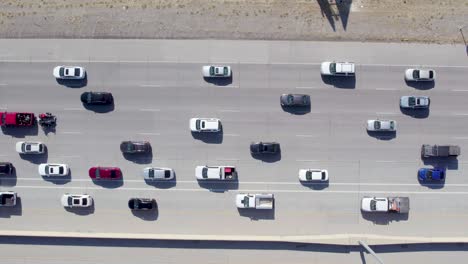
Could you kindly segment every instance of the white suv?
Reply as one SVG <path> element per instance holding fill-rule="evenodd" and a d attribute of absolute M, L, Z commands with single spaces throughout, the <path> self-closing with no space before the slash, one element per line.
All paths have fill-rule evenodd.
<path fill-rule="evenodd" d="M 215 118 L 193 118 L 191 119 L 190 120 L 190 128 L 192 132 L 219 132 L 221 129 L 221 124 L 219 119 Z"/>

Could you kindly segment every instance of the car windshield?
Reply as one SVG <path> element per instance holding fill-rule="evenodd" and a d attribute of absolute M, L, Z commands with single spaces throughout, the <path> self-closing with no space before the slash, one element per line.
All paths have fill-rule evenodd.
<path fill-rule="evenodd" d="M 392 121 L 389 122 L 390 128 L 390 129 L 394 129 L 394 122 Z"/>
<path fill-rule="evenodd" d="M 377 202 L 376 200 L 371 200 L 370 205 L 370 209 L 372 210 L 376 210 L 376 206 Z"/>
<path fill-rule="evenodd" d="M 419 79 L 420 74 L 419 70 L 414 70 L 413 73 L 413 78 L 415 79 Z"/>
<path fill-rule="evenodd" d="M 80 74 L 80 69 L 79 68 L 75 68 L 74 71 L 74 76 L 78 77 Z"/>
<path fill-rule="evenodd" d="M 111 178 L 116 178 L 117 176 L 117 174 L 115 170 L 111 170 L 110 173 Z"/>
<path fill-rule="evenodd" d="M 306 105 L 308 101 L 308 100 L 307 96 L 303 96 L 302 99 L 304 105 Z"/>
<path fill-rule="evenodd" d="M 331 63 L 330 66 L 330 72 L 332 73 L 336 73 L 336 63 Z"/>
<path fill-rule="evenodd" d="M 215 75 L 215 67 L 211 66 L 209 71 L 210 73 L 210 75 Z"/>
<path fill-rule="evenodd" d="M 415 105 L 415 101 L 416 101 L 414 97 L 409 97 L 408 101 L 408 105 L 410 106 L 414 106 Z"/>
<path fill-rule="evenodd" d="M 166 178 L 170 178 L 171 175 L 170 170 L 165 170 L 164 173 L 164 177 Z"/>
<path fill-rule="evenodd" d="M 374 128 L 376 129 L 380 129 L 381 128 L 381 124 L 380 121 L 375 121 L 374 124 Z"/>
<path fill-rule="evenodd" d="M 59 173 L 62 174 L 64 173 L 64 169 L 61 165 L 59 168 Z"/>
<path fill-rule="evenodd" d="M 101 174 L 100 176 L 100 169 L 98 169 L 100 168 L 96 169 L 95 173 L 95 177 L 98 178 L 100 178 Z"/>
<path fill-rule="evenodd" d="M 74 204 L 73 203 L 73 199 L 70 195 L 67 200 L 67 204 L 70 205 Z"/>
<path fill-rule="evenodd" d="M 154 178 L 154 171 L 155 173 L 154 169 L 149 169 L 148 173 L 148 177 L 150 178 Z"/>
<path fill-rule="evenodd" d="M 48 170 L 51 168 L 47 165 L 46 164 L 45 169 L 46 173 L 53 171 L 52 170 Z"/>
<path fill-rule="evenodd" d="M 62 66 L 59 71 L 59 75 L 62 76 L 64 76 L 64 70 L 65 70 Z"/>
<path fill-rule="evenodd" d="M 228 67 L 224 67 L 224 75 L 228 75 Z"/>
<path fill-rule="evenodd" d="M 129 143 L 127 144 L 126 145 L 127 151 L 133 151 L 135 148 L 134 144 L 130 143 Z"/>
<path fill-rule="evenodd" d="M 82 205 L 85 206 L 89 203 L 88 202 L 87 199 L 82 199 Z"/>
<path fill-rule="evenodd" d="M 25 148 L 27 151 L 31 151 L 31 147 L 33 147 L 29 144 L 25 144 Z"/>
<path fill-rule="evenodd" d="M 287 99 L 288 104 L 292 104 L 294 100 L 294 99 L 293 95 L 289 95 L 288 94 Z"/>
<path fill-rule="evenodd" d="M 311 180 L 312 178 L 312 172 L 311 171 L 307 171 L 306 174 L 306 178 L 307 180 Z"/>
<path fill-rule="evenodd" d="M 431 78 L 432 80 L 434 73 L 431 69 L 431 71 L 429 71 L 429 78 Z"/>
<path fill-rule="evenodd" d="M 429 169 L 426 173 L 426 177 L 429 181 L 430 180 L 433 178 L 433 172 L 430 170 Z"/>
<path fill-rule="evenodd" d="M 200 120 L 196 120 L 196 129 L 199 130 L 200 130 L 200 125 L 201 121 Z"/>
<path fill-rule="evenodd" d="M 322 173 L 322 180 L 325 180 L 326 178 L 326 174 L 324 170 Z"/>
<path fill-rule="evenodd" d="M 203 168 L 202 171 L 202 176 L 203 178 L 207 178 L 208 176 L 208 168 Z"/>

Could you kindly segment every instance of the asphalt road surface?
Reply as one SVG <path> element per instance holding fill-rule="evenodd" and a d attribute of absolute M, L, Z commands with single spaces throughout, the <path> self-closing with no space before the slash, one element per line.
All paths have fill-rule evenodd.
<path fill-rule="evenodd" d="M 204 80 L 201 75 L 203 62 L 183 59 L 167 62 L 80 60 L 88 54 L 67 55 L 68 65 L 78 64 L 86 68 L 88 74 L 85 83 L 57 82 L 52 75 L 52 68 L 61 63 L 57 53 L 44 53 L 45 60 L 23 59 L 27 54 L 4 56 L 0 66 L 0 107 L 9 111 L 51 112 L 59 116 L 56 131 L 45 133 L 41 128 L 27 129 L 2 129 L 0 156 L 2 160 L 14 162 L 16 173 L 13 177 L 1 178 L 1 190 L 17 191 L 21 201 L 16 208 L 1 208 L 0 224 L 11 230 L 29 230 L 226 235 L 303 235 L 357 233 L 408 236 L 466 236 L 468 217 L 468 178 L 464 176 L 468 162 L 465 152 L 468 148 L 468 64 L 462 60 L 447 65 L 446 57 L 424 58 L 427 53 L 444 54 L 439 50 L 447 48 L 447 57 L 453 56 L 451 46 L 427 46 L 419 51 L 413 47 L 391 45 L 392 49 L 401 49 L 404 63 L 397 63 L 391 55 L 388 60 L 369 62 L 368 55 L 362 55 L 367 63 L 360 64 L 359 54 L 352 53 L 357 66 L 356 78 L 351 80 L 336 80 L 320 77 L 319 62 L 328 58 L 318 53 L 307 63 L 292 63 L 241 62 L 233 63 L 233 79 L 226 81 Z M 362 196 L 381 196 L 394 195 L 410 197 L 411 207 L 409 215 L 368 215 L 360 213 L 360 201 Z M 239 181 L 234 183 L 204 183 L 195 181 L 195 166 L 204 165 L 235 165 L 239 172 Z M 242 192 L 266 192 L 275 194 L 275 210 L 263 212 L 236 210 L 234 196 Z M 422 162 L 419 149 L 424 144 L 458 144 L 463 152 L 457 159 Z M 404 69 L 419 65 L 418 58 L 437 71 L 437 81 L 433 84 L 408 85 L 403 79 Z M 223 130 L 219 135 L 192 135 L 188 127 L 191 117 L 216 117 L 221 119 Z M 176 181 L 149 185 L 143 181 L 141 170 L 148 165 L 174 168 Z M 89 168 L 96 165 L 121 167 L 124 175 L 122 182 L 92 182 L 87 174 Z M 447 179 L 443 185 L 421 185 L 417 180 L 417 169 L 434 165 L 447 167 Z M 63 193 L 87 193 L 94 197 L 95 207 L 83 210 L 65 210 L 59 202 Z M 84 108 L 79 97 L 83 91 L 106 91 L 114 93 L 115 106 Z M 149 140 L 152 146 L 152 155 L 132 158 L 124 157 L 118 149 L 122 140 Z M 284 93 L 305 93 L 311 95 L 311 108 L 301 112 L 281 108 L 278 97 Z M 253 158 L 249 152 L 250 141 L 278 141 L 281 145 L 281 155 L 269 158 Z M 64 179 L 44 179 L 37 174 L 38 163 L 67 163 L 71 168 L 71 176 Z M 395 119 L 399 125 L 396 134 L 381 136 L 367 133 L 365 128 L 366 119 Z M 431 97 L 430 111 L 400 111 L 399 98 L 404 95 L 426 95 Z M 329 184 L 300 184 L 297 175 L 300 168 L 328 169 L 330 178 Z M 46 155 L 20 157 L 14 150 L 15 143 L 22 140 L 45 142 L 48 151 Z M 130 197 L 152 197 L 158 201 L 158 210 L 150 213 L 132 213 L 126 206 Z M 370 53 L 383 47 L 354 43 Z M 42 42 L 28 41 L 32 52 L 40 46 Z M 288 46 L 289 54 L 296 54 L 295 49 Z M 181 40 L 173 51 L 184 46 Z M 216 58 L 207 57 L 206 61 L 217 62 Z M 122 54 L 115 50 L 114 59 Z M 96 50 L 103 49 L 96 41 Z M 249 52 L 260 46 L 253 45 Z"/>

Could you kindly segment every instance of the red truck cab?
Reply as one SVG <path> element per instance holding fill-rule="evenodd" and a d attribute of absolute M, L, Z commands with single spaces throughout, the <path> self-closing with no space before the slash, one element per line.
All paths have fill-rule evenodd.
<path fill-rule="evenodd" d="M 35 125 L 34 124 L 35 122 L 35 118 L 34 113 L 30 113 L 10 112 L 0 112 L 0 126 L 22 126 L 22 127 Z"/>

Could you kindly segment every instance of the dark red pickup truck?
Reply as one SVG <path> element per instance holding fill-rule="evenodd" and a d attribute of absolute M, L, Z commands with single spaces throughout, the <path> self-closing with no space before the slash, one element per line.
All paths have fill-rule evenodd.
<path fill-rule="evenodd" d="M 33 126 L 35 122 L 35 118 L 34 113 L 30 113 L 10 112 L 0 112 L 0 126 L 21 126 L 19 127 Z"/>

